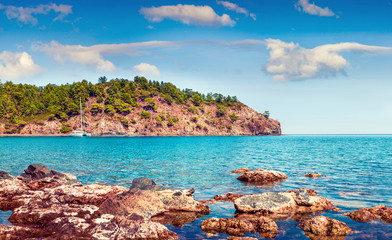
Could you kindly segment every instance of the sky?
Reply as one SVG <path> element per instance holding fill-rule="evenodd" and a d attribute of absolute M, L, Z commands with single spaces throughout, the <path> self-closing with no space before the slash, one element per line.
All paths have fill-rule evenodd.
<path fill-rule="evenodd" d="M 173 83 L 180 88 L 189 88 L 202 93 L 216 92 L 237 97 L 240 101 L 259 112 L 269 111 L 271 118 L 281 121 L 283 134 L 392 134 L 392 0 L 273 0 L 188 1 L 160 0 L 74 1 L 64 0 L 46 1 L 42 0 L 0 1 L 0 82 L 8 81 L 38 85 L 71 83 L 85 79 L 94 83 L 102 76 L 131 79 L 138 74 L 149 79 Z"/>

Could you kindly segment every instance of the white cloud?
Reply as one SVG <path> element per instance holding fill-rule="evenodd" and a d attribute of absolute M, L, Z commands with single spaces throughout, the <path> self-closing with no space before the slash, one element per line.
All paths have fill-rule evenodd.
<path fill-rule="evenodd" d="M 144 8 L 140 8 L 140 13 L 143 14 L 146 19 L 153 22 L 160 22 L 164 19 L 169 19 L 183 23 L 188 25 L 209 26 L 213 27 L 230 26 L 235 26 L 235 21 L 231 19 L 229 15 L 225 14 L 221 16 L 217 15 L 211 7 L 206 5 L 205 6 L 185 5 L 179 4 L 177 5 L 171 5 L 158 7 Z"/>
<path fill-rule="evenodd" d="M 309 3 L 309 0 L 298 0 L 298 1 L 295 5 L 298 11 L 302 11 L 311 15 L 324 16 L 335 16 L 335 13 L 328 8 L 329 7 L 322 8 L 318 6 L 313 3 Z"/>
<path fill-rule="evenodd" d="M 250 40 L 229 41 L 211 40 L 183 41 L 154 41 L 130 43 L 118 44 L 105 44 L 89 46 L 73 45 L 64 45 L 52 40 L 49 44 L 39 43 L 32 44 L 32 49 L 34 50 L 43 52 L 57 61 L 61 63 L 65 63 L 65 61 L 69 61 L 82 64 L 86 66 L 95 68 L 99 70 L 108 71 L 115 71 L 116 69 L 113 63 L 105 59 L 104 56 L 125 55 L 138 56 L 148 54 L 147 50 L 157 48 L 177 48 L 186 45 L 219 45 L 231 47 L 251 47 L 264 45 L 264 41 L 248 39 Z"/>
<path fill-rule="evenodd" d="M 19 52 L 15 53 L 13 52 L 3 51 L 0 55 L 0 78 L 7 80 L 14 80 L 19 79 L 25 77 L 30 77 L 38 75 L 44 70 L 39 66 L 35 64 L 32 58 L 28 53 L 24 52 Z"/>
<path fill-rule="evenodd" d="M 5 10 L 4 12 L 8 19 L 17 19 L 19 22 L 27 24 L 29 23 L 34 25 L 38 24 L 38 19 L 32 15 L 40 15 L 38 14 L 46 15 L 53 11 L 59 15 L 52 20 L 56 21 L 59 20 L 63 20 L 65 16 L 72 13 L 72 6 L 68 5 L 61 4 L 59 5 L 52 3 L 50 4 L 42 4 L 35 7 L 18 7 L 9 5 L 7 6 L 0 3 L 0 9 Z"/>
<path fill-rule="evenodd" d="M 274 79 L 278 81 L 285 81 L 300 80 L 312 78 L 333 76 L 340 73 L 345 73 L 344 68 L 349 65 L 348 61 L 342 56 L 337 53 L 343 52 L 392 52 L 392 47 L 383 47 L 364 45 L 356 43 L 345 43 L 321 45 L 312 49 L 305 49 L 292 42 L 288 43 L 275 39 L 267 39 L 266 42 L 267 48 L 270 52 L 270 56 L 267 63 L 263 68 L 266 73 L 273 75 Z"/>
<path fill-rule="evenodd" d="M 147 77 L 148 78 L 158 77 L 160 76 L 160 72 L 156 66 L 148 64 L 149 63 L 141 63 L 133 67 L 134 70 L 138 75 Z"/>
<path fill-rule="evenodd" d="M 226 9 L 233 11 L 235 11 L 237 13 L 243 14 L 248 17 L 249 16 L 254 20 L 256 20 L 256 15 L 253 13 L 248 13 L 250 12 L 246 9 L 238 6 L 237 4 L 229 2 L 230 1 L 217 1 L 217 4 L 223 5 Z"/>

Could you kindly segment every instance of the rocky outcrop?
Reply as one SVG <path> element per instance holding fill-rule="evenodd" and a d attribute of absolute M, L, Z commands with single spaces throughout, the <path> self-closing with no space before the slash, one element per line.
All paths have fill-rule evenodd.
<path fill-rule="evenodd" d="M 205 232 L 210 234 L 225 233 L 232 236 L 241 236 L 249 232 L 254 233 L 259 233 L 262 237 L 267 238 L 275 238 L 278 234 L 279 231 L 276 222 L 267 217 L 260 217 L 256 219 L 236 218 L 229 218 L 223 219 L 215 218 L 211 218 L 203 221 L 201 225 L 201 229 Z"/>
<path fill-rule="evenodd" d="M 151 179 L 135 179 L 130 190 L 119 186 L 109 186 L 93 184 L 83 185 L 78 182 L 76 177 L 69 174 L 59 173 L 39 164 L 29 166 L 22 175 L 16 178 L 4 172 L 0 172 L 0 210 L 5 211 L 12 210 L 9 220 L 14 226 L 8 226 L 0 225 L 0 239 L 26 239 L 30 238 L 61 239 L 178 239 L 177 235 L 160 223 L 168 222 L 180 225 L 209 213 L 209 207 L 195 201 L 192 196 L 194 190 L 178 191 L 165 189 L 156 185 Z M 184 221 L 183 212 L 189 213 L 189 217 Z M 131 201 L 120 202 L 123 198 Z M 157 214 L 155 221 L 150 218 Z M 110 203 L 119 204 L 111 207 Z M 122 211 L 118 206 L 125 206 Z M 153 190 L 141 190 L 143 189 L 155 189 Z"/>
<path fill-rule="evenodd" d="M 288 177 L 285 173 L 277 171 L 269 170 L 257 169 L 255 170 L 247 171 L 245 172 L 237 178 L 239 180 L 247 183 L 260 184 L 272 184 L 286 179 Z"/>
<path fill-rule="evenodd" d="M 304 230 L 306 235 L 311 239 L 323 239 L 319 237 L 328 237 L 324 239 L 331 239 L 332 236 L 334 240 L 339 237 L 343 237 L 342 239 L 349 234 L 352 230 L 344 223 L 340 221 L 323 216 L 310 217 L 312 218 L 307 219 L 300 224 L 299 227 Z"/>
<path fill-rule="evenodd" d="M 310 195 L 308 189 L 298 189 L 293 191 L 287 192 L 269 192 L 261 194 L 247 195 L 243 197 L 239 198 L 234 201 L 235 208 L 240 212 L 251 213 L 257 212 L 261 212 L 266 215 L 271 214 L 279 214 L 302 213 L 314 212 L 319 211 L 328 210 L 332 208 L 333 204 L 329 201 L 323 197 L 315 196 Z"/>
<path fill-rule="evenodd" d="M 379 219 L 384 222 L 388 223 L 392 223 L 392 209 L 391 207 L 387 207 L 383 205 L 379 205 L 381 206 L 376 206 L 372 208 L 363 208 L 353 212 L 345 213 L 344 215 L 349 217 L 353 220 L 359 222 L 370 222 L 374 220 Z"/>
<path fill-rule="evenodd" d="M 210 210 L 208 206 L 196 201 L 192 196 L 194 189 L 189 190 L 184 190 L 180 191 L 170 190 L 155 191 L 149 190 L 144 190 L 136 192 L 129 191 L 121 194 L 110 197 L 100 205 L 100 212 L 103 214 L 125 215 L 136 214 L 145 218 L 150 219 L 152 216 L 172 211 L 195 212 L 205 214 L 209 214 Z"/>
<path fill-rule="evenodd" d="M 315 178 L 318 177 L 327 177 L 323 175 L 318 173 L 308 173 L 310 174 L 306 174 L 305 177 Z"/>

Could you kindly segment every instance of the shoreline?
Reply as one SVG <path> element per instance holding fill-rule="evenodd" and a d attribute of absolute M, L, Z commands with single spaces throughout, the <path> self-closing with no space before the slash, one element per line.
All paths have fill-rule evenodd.
<path fill-rule="evenodd" d="M 73 137 L 71 138 L 75 138 L 106 137 L 121 137 L 125 138 L 140 137 L 239 137 L 248 136 L 252 137 L 252 136 L 256 137 L 267 136 L 286 136 L 286 134 L 278 134 L 258 135 L 250 135 L 246 134 L 240 135 L 112 135 L 109 134 L 105 135 L 93 135 L 89 137 Z M 72 136 L 61 134 L 27 134 L 29 135 L 23 134 L 0 134 L 0 138 L 15 137 L 70 137 Z"/>

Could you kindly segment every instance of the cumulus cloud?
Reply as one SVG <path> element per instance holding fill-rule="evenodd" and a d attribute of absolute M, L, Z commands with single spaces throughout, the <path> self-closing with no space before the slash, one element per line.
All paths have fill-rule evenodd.
<path fill-rule="evenodd" d="M 295 5 L 295 6 L 299 12 L 300 11 L 307 13 L 311 15 L 324 16 L 335 16 L 335 13 L 328 8 L 329 7 L 322 8 L 318 6 L 313 3 L 309 3 L 309 0 L 299 0 Z"/>
<path fill-rule="evenodd" d="M 31 77 L 41 74 L 43 70 L 39 65 L 35 64 L 32 58 L 28 53 L 24 52 L 15 52 L 4 51 L 0 53 L 0 78 L 7 80 L 14 80 L 19 79 L 25 77 Z"/>
<path fill-rule="evenodd" d="M 0 4 L 0 9 L 3 10 L 8 19 L 17 19 L 19 22 L 27 24 L 29 23 L 34 25 L 38 24 L 38 19 L 32 15 L 46 15 L 53 11 L 58 14 L 54 19 L 54 21 L 61 20 L 66 16 L 72 13 L 72 6 L 62 4 L 58 5 L 53 3 L 50 4 L 42 4 L 35 7 L 18 7 L 10 5 L 6 5 Z"/>
<path fill-rule="evenodd" d="M 229 41 L 213 40 L 181 41 L 154 41 L 130 43 L 118 44 L 103 44 L 90 46 L 72 45 L 64 45 L 54 41 L 47 43 L 36 43 L 32 45 L 32 49 L 34 50 L 43 52 L 57 61 L 61 63 L 65 63 L 65 61 L 69 61 L 82 64 L 86 66 L 95 68 L 99 70 L 108 71 L 115 71 L 116 68 L 112 62 L 104 58 L 106 56 L 125 55 L 138 56 L 148 54 L 148 49 L 161 48 L 177 48 L 186 45 L 219 45 L 238 48 L 242 47 L 246 48 L 264 45 L 264 41 L 248 39 L 250 40 Z"/>
<path fill-rule="evenodd" d="M 357 43 L 349 43 L 329 44 L 323 45 L 310 49 L 303 48 L 292 42 L 288 43 L 275 39 L 267 39 L 266 44 L 267 48 L 270 52 L 268 62 L 263 68 L 266 73 L 273 75 L 274 79 L 278 81 L 285 81 L 300 80 L 312 78 L 333 76 L 340 73 L 344 74 L 344 68 L 349 65 L 348 61 L 342 56 L 338 54 L 341 52 L 354 52 L 358 53 L 365 52 L 392 52 L 392 47 L 382 47 L 365 45 Z"/>
<path fill-rule="evenodd" d="M 148 64 L 149 63 L 143 63 L 143 62 L 133 67 L 134 71 L 139 75 L 144 76 L 149 78 L 158 77 L 160 76 L 160 72 L 156 66 Z"/>
<path fill-rule="evenodd" d="M 221 16 L 217 15 L 211 7 L 206 5 L 205 6 L 185 5 L 179 4 L 177 5 L 170 5 L 157 7 L 145 8 L 140 8 L 140 13 L 143 14 L 146 19 L 152 22 L 160 22 L 165 19 L 169 19 L 183 23 L 188 25 L 207 26 L 213 27 L 230 26 L 235 26 L 235 21 L 231 19 L 229 15 L 225 14 Z"/>
<path fill-rule="evenodd" d="M 237 13 L 243 14 L 248 17 L 249 16 L 254 20 L 256 20 L 256 15 L 253 13 L 248 13 L 250 12 L 246 9 L 238 6 L 237 4 L 229 2 L 230 1 L 217 1 L 217 4 L 219 4 L 223 6 L 227 9 L 233 11 L 235 11 Z"/>

